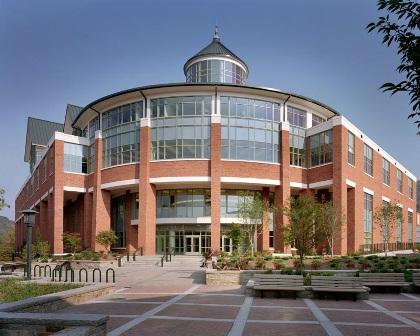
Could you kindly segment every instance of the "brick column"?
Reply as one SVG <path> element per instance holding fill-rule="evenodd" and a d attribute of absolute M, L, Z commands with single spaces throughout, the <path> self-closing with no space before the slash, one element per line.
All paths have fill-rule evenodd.
<path fill-rule="evenodd" d="M 282 128 L 280 134 L 280 154 L 279 152 L 281 166 L 280 173 L 280 177 L 281 185 L 275 188 L 275 193 L 274 204 L 276 208 L 276 212 L 274 218 L 274 249 L 284 252 L 286 247 L 282 238 L 281 229 L 282 226 L 288 223 L 288 218 L 282 214 L 281 208 L 290 196 L 290 150 L 289 127 L 289 123 L 281 123 Z"/>
<path fill-rule="evenodd" d="M 345 214 L 347 211 L 347 188 L 345 176 L 343 170 L 345 171 L 347 167 L 347 131 L 342 125 L 333 126 L 333 204 L 336 209 L 340 209 Z M 344 224 L 341 231 L 341 239 L 334 239 L 333 246 L 333 254 L 347 254 L 347 240 L 346 225 Z"/>
<path fill-rule="evenodd" d="M 212 117 L 211 130 L 211 165 L 210 169 L 211 179 L 211 247 L 214 253 L 221 249 L 220 243 L 221 232 L 220 215 L 220 205 L 221 183 L 221 117 L 213 115 Z"/>
<path fill-rule="evenodd" d="M 356 190 L 355 188 L 348 188 L 347 191 L 347 214 L 346 212 L 347 218 L 347 253 L 352 252 L 356 252 L 359 248 L 355 245 L 356 243 L 356 202 L 355 198 Z M 359 223 L 363 223 L 363 216 L 362 219 Z M 363 211 L 359 211 L 363 215 Z"/>
<path fill-rule="evenodd" d="M 83 241 L 83 245 L 87 248 L 92 248 L 92 219 L 93 213 L 92 209 L 93 199 L 93 193 L 91 192 L 86 192 L 85 195 L 83 205 L 84 210 L 83 213 L 84 217 L 83 220 L 82 237 Z"/>
<path fill-rule="evenodd" d="M 56 139 L 54 143 L 54 171 L 53 175 L 54 179 L 53 186 L 53 190 L 48 197 L 49 219 L 50 219 L 49 223 L 50 239 L 51 249 L 53 253 L 63 253 L 63 242 L 62 238 L 63 230 L 63 211 L 64 193 L 63 189 L 64 185 L 64 142 Z"/>
<path fill-rule="evenodd" d="M 143 251 L 144 255 L 154 255 L 156 252 L 156 187 L 150 183 L 150 158 L 151 154 L 150 143 L 150 119 L 145 118 L 141 120 L 140 137 L 140 147 L 139 192 L 138 241 L 138 247 L 143 247 Z"/>
<path fill-rule="evenodd" d="M 92 224 L 91 241 L 90 245 L 93 251 L 106 250 L 104 246 L 100 245 L 95 242 L 95 238 L 98 233 L 102 231 L 109 230 L 111 227 L 111 196 L 109 190 L 101 190 L 101 178 L 102 156 L 102 135 L 101 131 L 96 131 L 95 136 L 95 151 L 94 174 L 93 188 L 92 211 Z"/>

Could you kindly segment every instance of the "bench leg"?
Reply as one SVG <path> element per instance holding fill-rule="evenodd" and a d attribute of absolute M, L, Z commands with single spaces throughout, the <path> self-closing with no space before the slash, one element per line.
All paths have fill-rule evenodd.
<path fill-rule="evenodd" d="M 338 293 L 336 293 L 335 297 L 336 295 L 336 301 L 339 301 L 340 297 L 340 294 Z"/>
<path fill-rule="evenodd" d="M 319 293 L 318 299 L 321 300 L 322 300 L 323 296 L 323 294 L 324 293 L 320 292 Z"/>
<path fill-rule="evenodd" d="M 260 295 L 261 299 L 264 297 L 263 292 L 265 291 L 261 290 L 260 291 Z"/>
<path fill-rule="evenodd" d="M 353 301 L 355 302 L 357 299 L 357 293 L 354 293 L 353 296 Z"/>
<path fill-rule="evenodd" d="M 296 301 L 297 297 L 297 291 L 294 291 L 294 298 Z"/>

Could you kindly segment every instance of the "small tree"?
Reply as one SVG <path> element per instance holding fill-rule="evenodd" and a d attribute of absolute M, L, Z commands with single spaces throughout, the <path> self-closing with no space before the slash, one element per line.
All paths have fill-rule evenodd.
<path fill-rule="evenodd" d="M 303 271 L 304 265 L 304 256 L 310 254 L 313 250 L 318 242 L 324 238 L 319 230 L 317 230 L 316 220 L 319 208 L 315 198 L 308 194 L 304 194 L 297 197 L 291 196 L 284 205 L 282 209 L 283 214 L 288 217 L 288 223 L 282 226 L 282 232 L 284 241 L 288 244 L 297 248 L 299 257 L 300 259 L 301 271 Z"/>
<path fill-rule="evenodd" d="M 10 261 L 14 252 L 15 244 L 15 234 L 14 229 L 8 229 L 10 230 L 6 231 L 4 235 L 0 237 L 0 260 L 6 261 Z"/>
<path fill-rule="evenodd" d="M 104 246 L 108 253 L 108 248 L 113 244 L 115 244 L 118 240 L 118 238 L 114 230 L 105 230 L 107 231 L 102 231 L 97 234 L 95 238 L 95 241 L 99 244 Z"/>
<path fill-rule="evenodd" d="M 71 232 L 64 232 L 62 235 L 63 239 L 63 243 L 64 247 L 70 250 L 73 254 L 81 250 L 82 246 L 81 245 L 81 237 L 79 233 Z"/>
<path fill-rule="evenodd" d="M 4 189 L 0 189 L 0 211 L 4 208 L 6 208 L 4 207 L 10 208 L 10 205 L 7 204 L 4 197 L 5 191 Z"/>
<path fill-rule="evenodd" d="M 238 205 L 238 217 L 241 221 L 241 225 L 244 235 L 248 239 L 252 257 L 254 256 L 255 242 L 258 237 L 269 227 L 271 220 L 270 212 L 272 214 L 275 210 L 274 206 L 269 204 L 268 200 L 263 200 L 259 194 L 247 191 L 239 195 Z"/>
<path fill-rule="evenodd" d="M 346 216 L 343 212 L 341 207 L 334 205 L 332 200 L 328 201 L 322 201 L 322 202 L 318 204 L 318 214 L 316 222 L 318 226 L 317 228 L 321 233 L 327 239 L 329 247 L 330 255 L 333 256 L 334 242 L 342 239 L 342 229 L 347 220 Z"/>
<path fill-rule="evenodd" d="M 233 249 L 234 250 L 239 250 L 241 245 L 242 245 L 244 234 L 241 225 L 237 224 L 233 224 L 230 226 L 230 230 L 225 232 L 225 234 L 228 238 L 232 239 Z"/>
<path fill-rule="evenodd" d="M 50 244 L 46 241 L 41 241 L 41 235 L 40 230 L 38 227 L 35 234 L 35 243 L 33 247 L 34 253 L 40 257 L 42 261 L 46 261 L 50 251 Z"/>
<path fill-rule="evenodd" d="M 398 234 L 402 235 L 402 229 L 403 217 L 401 209 L 398 202 L 394 203 L 384 201 L 382 205 L 376 208 L 373 215 L 373 219 L 376 224 L 380 229 L 380 232 L 385 249 L 385 255 L 386 257 L 389 250 L 389 243 L 393 240 L 397 238 Z"/>

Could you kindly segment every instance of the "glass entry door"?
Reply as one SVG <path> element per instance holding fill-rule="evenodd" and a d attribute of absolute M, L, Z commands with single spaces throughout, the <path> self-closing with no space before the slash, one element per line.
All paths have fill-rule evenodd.
<path fill-rule="evenodd" d="M 162 254 L 166 253 L 166 237 L 161 235 L 157 235 L 156 238 L 156 253 L 158 254 Z"/>
<path fill-rule="evenodd" d="M 187 255 L 200 255 L 201 253 L 201 247 L 200 236 L 198 235 L 187 235 L 189 236 L 185 236 L 185 251 Z"/>

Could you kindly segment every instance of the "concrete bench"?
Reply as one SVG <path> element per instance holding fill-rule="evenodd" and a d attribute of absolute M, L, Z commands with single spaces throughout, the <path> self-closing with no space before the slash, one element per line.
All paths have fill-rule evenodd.
<path fill-rule="evenodd" d="M 10 262 L 8 263 L 3 263 L 1 266 L 1 270 L 3 271 L 7 271 L 8 269 L 12 272 L 13 272 L 17 269 L 21 269 L 24 270 L 26 266 L 26 263 L 20 262 Z"/>
<path fill-rule="evenodd" d="M 318 292 L 318 297 L 320 301 L 323 298 L 323 294 L 327 292 L 334 293 L 337 301 L 339 300 L 342 293 L 350 293 L 353 297 L 353 301 L 357 301 L 357 294 L 362 293 L 368 294 L 368 289 L 364 287 L 360 278 L 352 277 L 326 276 L 311 276 L 311 285 L 313 293 Z"/>
<path fill-rule="evenodd" d="M 413 273 L 413 286 L 418 287 L 420 287 L 420 273 Z"/>
<path fill-rule="evenodd" d="M 362 280 L 363 285 L 372 288 L 381 288 L 381 292 L 384 293 L 386 288 L 394 288 L 399 291 L 401 288 L 409 286 L 409 283 L 405 282 L 405 277 L 403 273 L 369 273 L 365 272 L 358 275 Z"/>
<path fill-rule="evenodd" d="M 290 291 L 294 293 L 294 300 L 297 296 L 297 292 L 301 291 L 305 291 L 305 287 L 303 285 L 303 275 L 288 275 L 266 274 L 254 274 L 254 290 L 260 291 L 261 298 L 265 297 L 264 296 L 264 291 L 276 291 L 278 299 L 280 296 L 280 291 Z"/>
<path fill-rule="evenodd" d="M 107 322 L 110 316 L 97 314 L 57 314 L 17 313 L 0 312 L 0 335 L 34 335 L 57 332 L 61 335 L 86 335 L 105 336 L 107 332 Z"/>

